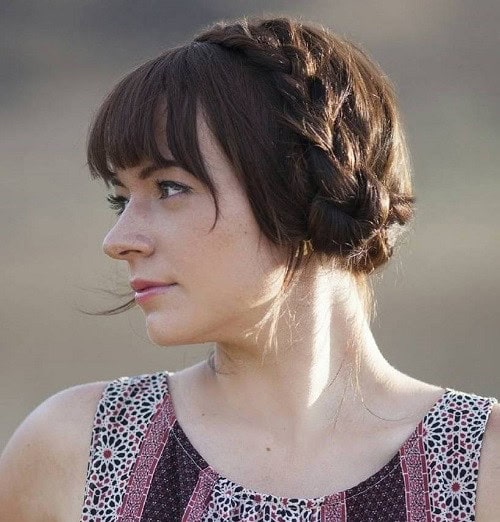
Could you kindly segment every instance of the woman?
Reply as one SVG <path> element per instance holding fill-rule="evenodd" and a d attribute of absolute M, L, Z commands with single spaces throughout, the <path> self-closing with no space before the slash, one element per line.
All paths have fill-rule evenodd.
<path fill-rule="evenodd" d="M 160 346 L 215 342 L 215 350 L 207 360 L 178 372 L 163 371 L 72 387 L 51 397 L 30 414 L 13 436 L 1 459 L 0 520 L 66 521 L 353 520 L 465 520 L 494 521 L 500 509 L 498 463 L 500 456 L 500 409 L 497 400 L 422 382 L 395 369 L 383 357 L 369 328 L 374 309 L 369 275 L 387 263 L 401 234 L 407 230 L 415 211 L 409 163 L 393 89 L 381 70 L 356 46 L 321 27 L 287 18 L 263 18 L 215 24 L 195 37 L 192 42 L 170 50 L 127 75 L 104 101 L 92 125 L 88 147 L 89 171 L 115 190 L 108 198 L 118 217 L 102 247 L 108 256 L 127 263 L 134 300 L 107 313 L 119 313 L 138 303 L 144 314 L 150 339 Z"/>

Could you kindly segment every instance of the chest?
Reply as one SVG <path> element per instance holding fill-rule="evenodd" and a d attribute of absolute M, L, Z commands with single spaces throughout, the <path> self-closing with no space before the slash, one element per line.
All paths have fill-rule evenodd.
<path fill-rule="evenodd" d="M 187 438 L 187 443 L 220 475 L 247 488 L 258 492 L 287 497 L 313 498 L 352 488 L 377 473 L 392 460 L 401 446 L 413 432 L 414 426 L 404 426 L 387 431 L 354 436 L 348 433 L 341 434 L 333 439 L 325 437 L 321 439 L 304 441 L 298 448 L 283 448 L 273 438 L 251 427 L 233 423 L 224 425 L 224 430 L 220 429 L 221 423 L 183 423 L 178 419 Z"/>
<path fill-rule="evenodd" d="M 143 425 L 159 429 L 148 429 L 131 446 L 133 455 L 119 468 L 106 468 L 103 472 L 100 448 L 116 427 L 117 417 L 103 414 L 97 418 L 102 427 L 102 434 L 89 469 L 92 476 L 100 476 L 114 487 L 100 488 L 98 480 L 92 478 L 88 498 L 91 506 L 101 505 L 99 513 L 114 512 L 118 505 L 115 499 L 122 499 L 124 506 L 136 509 L 137 487 L 148 498 L 144 507 L 145 519 L 161 505 L 161 511 L 178 520 L 197 500 L 199 513 L 209 505 L 212 510 L 217 508 L 223 515 L 211 519 L 226 520 L 228 505 L 240 509 L 237 497 L 242 491 L 238 484 L 256 492 L 267 492 L 274 496 L 308 498 L 320 497 L 353 488 L 355 494 L 337 500 L 343 509 L 353 513 L 365 508 L 380 515 L 389 505 L 397 512 L 392 520 L 403 520 L 409 509 L 416 519 L 427 516 L 423 511 L 431 504 L 434 513 L 473 513 L 475 479 L 472 468 L 477 466 L 482 432 L 488 404 L 485 400 L 447 392 L 426 414 L 416 433 L 415 426 L 422 413 L 407 424 L 387 423 L 387 430 L 370 429 L 360 432 L 359 427 L 339 429 L 333 440 L 321 439 L 297 441 L 294 448 L 286 447 L 279 441 L 291 440 L 283 435 L 275 440 L 262 427 L 238 421 L 220 413 L 222 408 L 212 408 L 213 401 L 208 401 L 198 410 L 183 407 L 182 401 L 177 400 L 174 409 L 169 401 Z M 459 507 L 450 504 L 456 494 L 455 473 L 458 469 L 462 481 L 468 482 L 471 493 Z M 373 492 L 380 496 L 382 489 L 389 503 L 374 503 Z M 467 440 L 470 447 L 464 459 L 462 442 Z M 130 441 L 131 433 L 118 439 L 121 445 Z M 399 465 L 395 473 L 389 473 L 387 465 Z M 458 457 L 444 461 L 441 456 L 448 453 Z M 162 457 L 148 468 L 152 455 Z M 459 411 L 463 413 L 468 422 L 460 422 Z M 337 506 L 336 501 L 324 505 L 329 509 Z M 250 498 L 241 494 L 243 507 Z M 457 435 L 451 438 L 448 431 L 457 429 Z M 206 502 L 217 497 L 220 501 L 214 504 Z M 254 509 L 256 500 L 252 499 L 249 509 Z M 143 408 L 146 401 L 134 401 Z M 126 411 L 117 407 L 111 411 Z"/>

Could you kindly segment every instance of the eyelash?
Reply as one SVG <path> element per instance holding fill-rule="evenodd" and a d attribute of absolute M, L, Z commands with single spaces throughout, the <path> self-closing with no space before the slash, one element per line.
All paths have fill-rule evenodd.
<path fill-rule="evenodd" d="M 106 198 L 109 204 L 110 208 L 114 211 L 117 216 L 121 215 L 125 209 L 125 203 L 129 200 L 122 196 L 116 196 L 109 194 Z M 156 180 L 156 185 L 159 190 L 163 195 L 165 189 L 172 188 L 181 190 L 180 194 L 189 192 L 189 188 L 173 181 L 164 181 Z M 165 199 L 169 197 L 167 196 L 164 198 L 163 196 L 159 199 Z"/>

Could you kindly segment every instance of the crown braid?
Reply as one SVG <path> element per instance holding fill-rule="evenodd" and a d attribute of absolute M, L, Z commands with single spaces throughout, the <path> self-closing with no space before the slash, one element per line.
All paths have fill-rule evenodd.
<path fill-rule="evenodd" d="M 304 237 L 310 236 L 314 250 L 344 258 L 345 267 L 369 273 L 391 257 L 397 234 L 395 224 L 403 225 L 412 217 L 413 195 L 392 193 L 383 181 L 384 171 L 400 158 L 391 157 L 390 140 L 396 138 L 397 117 L 389 102 L 394 96 L 389 84 L 378 81 L 373 72 L 376 68 L 359 48 L 310 25 L 304 26 L 285 17 L 252 23 L 246 19 L 231 25 L 220 23 L 195 38 L 196 42 L 216 44 L 232 52 L 240 53 L 248 65 L 257 68 L 269 78 L 282 100 L 283 110 L 275 115 L 280 123 L 293 132 L 301 149 L 290 176 L 308 176 L 307 225 Z M 382 122 L 374 129 L 372 123 L 377 117 Z"/>

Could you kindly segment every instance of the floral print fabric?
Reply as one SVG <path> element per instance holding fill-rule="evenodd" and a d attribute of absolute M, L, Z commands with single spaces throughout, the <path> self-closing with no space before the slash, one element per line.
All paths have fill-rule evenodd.
<path fill-rule="evenodd" d="M 109 382 L 100 400 L 95 414 L 81 522 L 143 522 L 278 521 L 367 522 L 474 521 L 475 496 L 482 439 L 491 408 L 498 400 L 448 388 L 427 413 L 394 457 L 376 473 L 353 488 L 314 499 L 279 497 L 250 490 L 218 474 L 193 447 L 177 421 L 168 389 L 168 371 L 122 378 Z"/>

